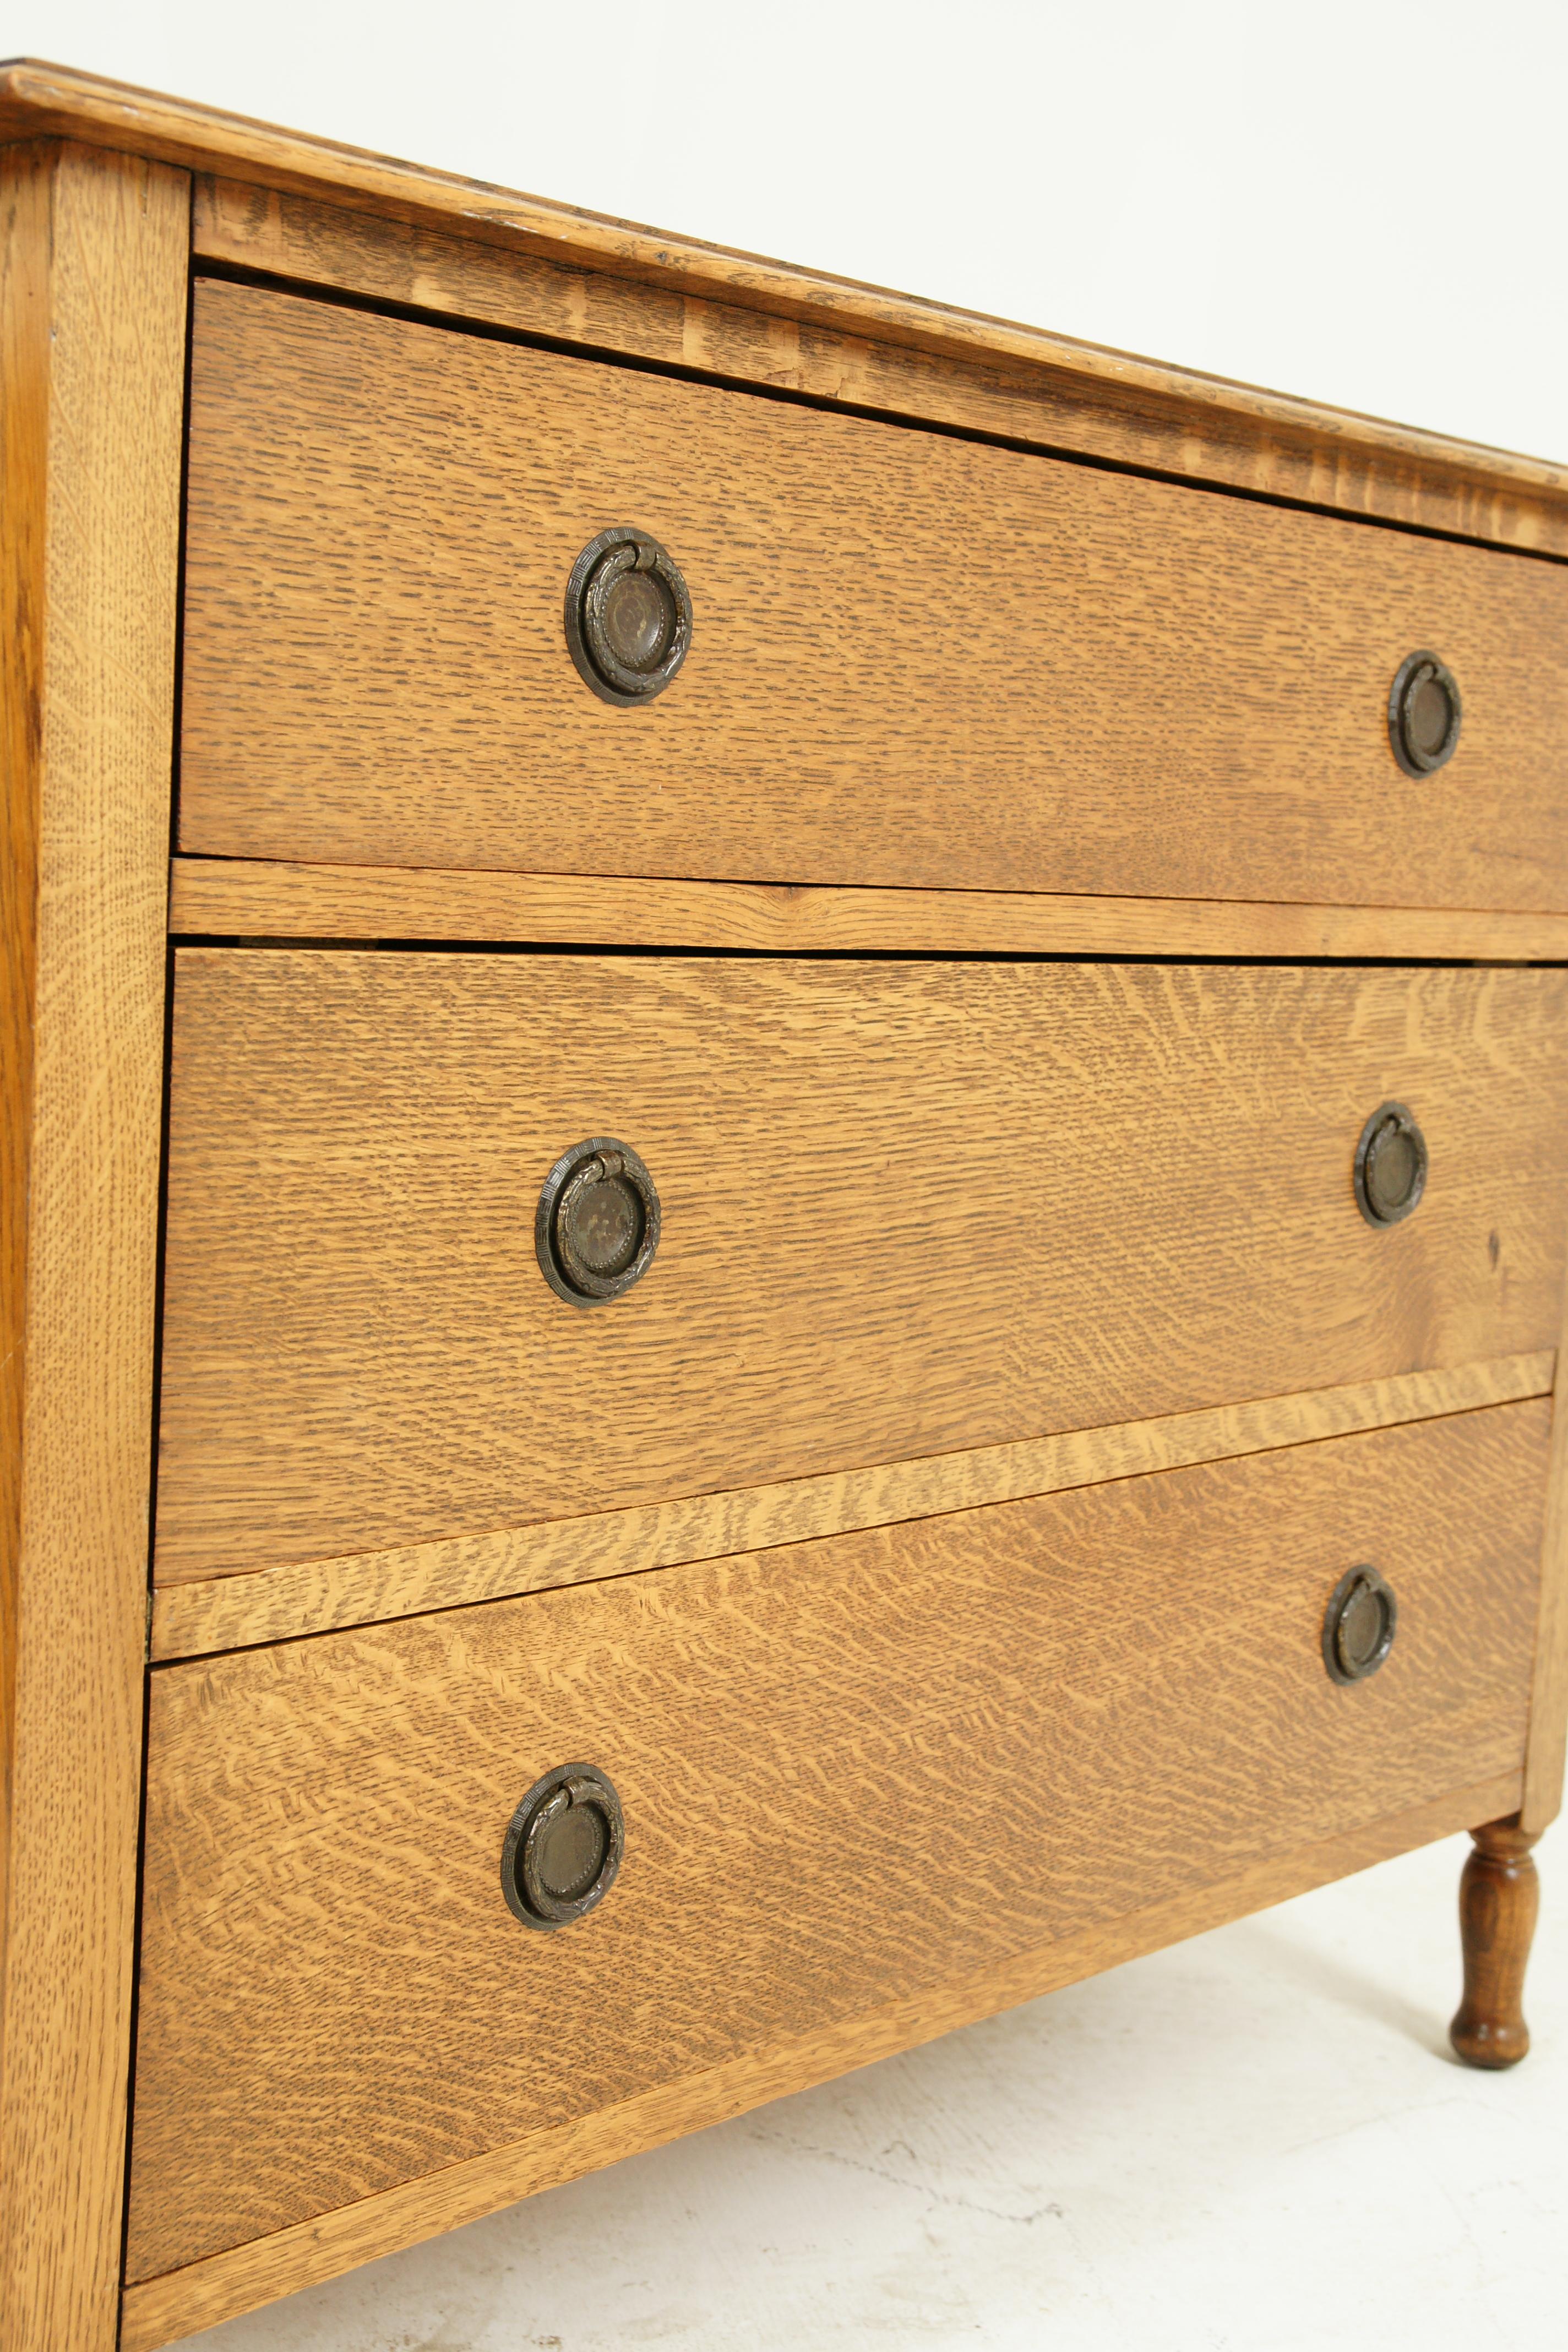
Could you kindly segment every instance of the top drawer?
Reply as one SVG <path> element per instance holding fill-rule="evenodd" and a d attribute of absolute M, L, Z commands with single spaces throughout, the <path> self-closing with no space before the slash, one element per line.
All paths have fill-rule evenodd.
<path fill-rule="evenodd" d="M 1560 567 L 219 282 L 201 284 L 195 320 L 180 844 L 192 852 L 389 865 L 1493 908 L 1568 909 L 1568 572 Z M 567 575 L 587 541 L 615 524 L 633 524 L 666 544 L 689 585 L 695 618 L 689 659 L 657 701 L 611 708 L 580 681 L 562 625 Z M 1391 681 L 1406 655 L 1429 647 L 1455 672 L 1464 702 L 1461 740 L 1448 764 L 1417 780 L 1395 764 L 1385 719 Z"/>

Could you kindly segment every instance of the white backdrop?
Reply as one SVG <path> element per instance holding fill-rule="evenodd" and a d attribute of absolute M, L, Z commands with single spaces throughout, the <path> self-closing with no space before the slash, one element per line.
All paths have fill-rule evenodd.
<path fill-rule="evenodd" d="M 1568 459 L 1567 5 L 1555 0 L 1320 0 L 1310 9 L 1261 0 L 1119 1 L 865 0 L 597 0 L 576 8 L 531 0 L 278 1 L 248 9 L 220 0 L 0 0 L 0 55 L 34 54 L 555 198 L 1508 447 Z"/>

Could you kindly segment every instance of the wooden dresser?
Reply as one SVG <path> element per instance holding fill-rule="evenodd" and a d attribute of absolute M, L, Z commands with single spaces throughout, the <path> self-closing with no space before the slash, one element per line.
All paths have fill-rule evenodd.
<path fill-rule="evenodd" d="M 1446 1833 L 1468 1828 L 1461 2054 L 1517 2059 L 1536 1836 L 1558 1808 L 1568 1706 L 1568 1413 L 1553 1415 L 1568 1238 L 1568 482 L 1557 470 L 445 178 L 38 65 L 0 73 L 5 665 L 3 1966 L 0 2334 L 11 2352 L 143 2352 L 449 2224 Z"/>

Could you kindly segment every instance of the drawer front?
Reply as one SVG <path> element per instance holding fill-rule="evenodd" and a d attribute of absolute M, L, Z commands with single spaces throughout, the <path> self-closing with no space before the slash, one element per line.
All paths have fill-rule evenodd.
<path fill-rule="evenodd" d="M 1550 1416 L 1543 1400 L 1266 1455 L 163 1669 L 153 1675 L 129 2275 L 143 2277 L 941 1984 L 1521 1765 Z M 624 1862 L 600 1907 L 550 1934 L 519 1924 L 503 1901 L 499 1864 L 510 1815 L 537 1780 L 570 1762 L 605 1772 L 625 1807 Z M 1368 1680 L 1331 1683 L 1320 1647 L 1325 1606 L 1346 1570 L 1369 1562 L 1386 1579 L 1399 1608 L 1393 1653 Z"/>
<path fill-rule="evenodd" d="M 1568 729 L 1568 572 L 1555 566 L 331 307 L 243 286 L 202 283 L 195 303 L 181 795 L 181 845 L 204 853 L 388 865 L 1507 908 L 1568 907 L 1568 803 L 1561 786 Z M 690 656 L 669 688 L 645 709 L 610 708 L 580 681 L 564 641 L 563 596 L 574 559 L 602 529 L 631 523 L 658 538 L 686 577 L 694 613 Z M 1407 655 L 1430 648 L 1455 672 L 1465 712 L 1453 760 L 1417 782 L 1400 772 L 1386 732 L 1389 688 Z"/>
<path fill-rule="evenodd" d="M 344 1555 L 1539 1350 L 1556 1344 L 1564 1229 L 1563 1059 L 1568 976 L 1559 972 L 758 961 L 183 950 L 176 978 L 157 1557 L 161 1581 Z M 555 1295 L 535 1259 L 535 1212 L 546 1174 L 572 1145 L 614 1137 L 646 1160 L 662 1203 L 662 1234 L 650 1270 L 626 1296 L 584 1308 Z M 1404 1223 L 1375 1230 L 1357 1213 L 1352 1162 L 1367 1116 L 1390 1097 L 1414 1110 L 1430 1151 L 1426 1197 Z"/>

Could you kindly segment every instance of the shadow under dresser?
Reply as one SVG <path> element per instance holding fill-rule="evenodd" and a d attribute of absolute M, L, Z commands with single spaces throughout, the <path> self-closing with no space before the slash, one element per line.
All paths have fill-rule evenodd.
<path fill-rule="evenodd" d="M 619 225 L 26 63 L 0 72 L 6 686 L 4 1816 L 0 2329 L 15 2352 L 144 2352 L 437 2230 L 1451 1832 L 1470 1828 L 1456 2049 L 1484 2066 L 1520 2059 L 1537 1837 L 1559 1808 L 1568 1706 L 1568 1448 L 1561 1403 L 1568 1167 L 1568 486 L 1555 469 Z"/>

